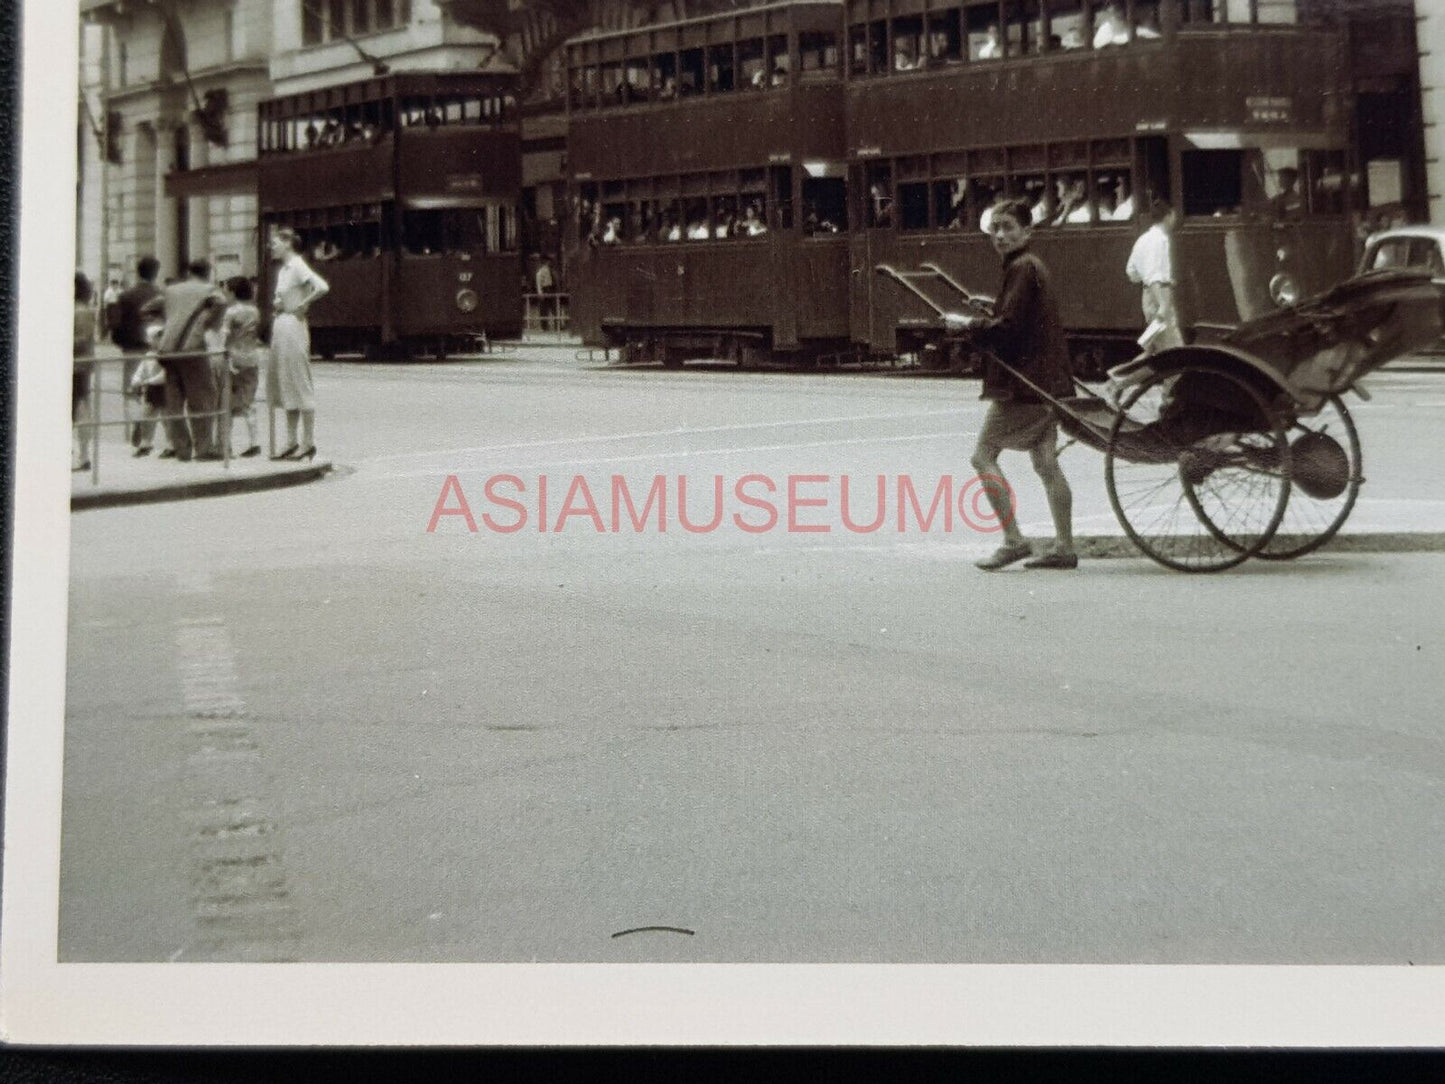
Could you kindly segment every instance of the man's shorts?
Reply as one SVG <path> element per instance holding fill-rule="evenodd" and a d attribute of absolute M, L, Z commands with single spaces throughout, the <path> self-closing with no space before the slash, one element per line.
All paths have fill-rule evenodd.
<path fill-rule="evenodd" d="M 995 401 L 990 403 L 979 438 L 979 445 L 1007 450 L 1028 451 L 1040 446 L 1052 448 L 1057 444 L 1057 424 L 1051 408 L 1048 404 L 1005 401 Z"/>

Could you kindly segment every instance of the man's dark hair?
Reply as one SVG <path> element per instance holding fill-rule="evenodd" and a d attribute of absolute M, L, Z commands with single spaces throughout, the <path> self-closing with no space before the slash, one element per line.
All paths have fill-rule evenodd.
<path fill-rule="evenodd" d="M 254 297 L 254 291 L 250 281 L 245 276 L 236 276 L 229 281 L 227 285 L 234 297 L 240 302 L 251 302 Z"/>
<path fill-rule="evenodd" d="M 1173 211 L 1173 206 L 1168 200 L 1161 198 L 1153 198 L 1149 204 L 1149 212 L 1152 218 L 1156 221 L 1161 221 Z"/>
<path fill-rule="evenodd" d="M 211 266 L 208 260 L 202 259 L 198 259 L 190 262 L 187 266 L 187 273 L 192 277 L 203 280 L 209 280 L 211 275 Z"/>
<path fill-rule="evenodd" d="M 84 273 L 76 271 L 74 282 L 75 302 L 88 304 L 93 299 L 93 288 L 91 283 Z"/>
<path fill-rule="evenodd" d="M 1028 229 L 1032 227 L 1032 210 L 1027 200 L 1011 198 L 1002 200 L 994 206 L 993 213 L 995 217 L 1001 214 L 1007 215 L 1015 220 L 1021 227 Z"/>
<path fill-rule="evenodd" d="M 147 255 L 141 258 L 137 264 L 137 275 L 142 281 L 154 282 L 160 270 L 160 263 L 155 257 Z"/>

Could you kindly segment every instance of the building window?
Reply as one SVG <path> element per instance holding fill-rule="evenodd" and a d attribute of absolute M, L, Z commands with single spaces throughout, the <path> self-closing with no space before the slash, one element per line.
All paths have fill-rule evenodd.
<path fill-rule="evenodd" d="M 300 0 L 302 16 L 302 40 L 304 45 L 312 45 L 404 27 L 410 20 L 410 0 Z"/>

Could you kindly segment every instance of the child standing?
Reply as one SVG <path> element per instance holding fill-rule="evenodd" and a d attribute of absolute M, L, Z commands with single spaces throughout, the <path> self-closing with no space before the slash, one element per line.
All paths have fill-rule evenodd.
<path fill-rule="evenodd" d="M 231 387 L 231 417 L 244 417 L 250 441 L 240 457 L 253 457 L 259 454 L 254 403 L 258 385 L 259 366 L 264 348 L 259 340 L 260 313 L 254 302 L 254 293 L 250 281 L 244 277 L 238 276 L 227 281 L 226 290 L 231 302 L 225 313 L 222 325 L 227 365 Z"/>

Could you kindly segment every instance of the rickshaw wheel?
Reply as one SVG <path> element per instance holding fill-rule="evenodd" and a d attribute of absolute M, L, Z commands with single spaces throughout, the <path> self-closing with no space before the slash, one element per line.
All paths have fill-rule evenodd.
<path fill-rule="evenodd" d="M 1165 567 L 1186 572 L 1217 572 L 1237 565 L 1266 548 L 1282 520 L 1290 495 L 1290 448 L 1281 419 L 1252 383 L 1223 368 L 1198 367 L 1152 373 L 1125 398 L 1112 424 L 1105 456 L 1105 477 L 1111 505 L 1126 534 L 1144 554 Z M 1227 404 L 1227 415 L 1206 405 L 1184 410 L 1174 401 L 1182 390 L 1193 397 L 1207 393 L 1210 402 Z"/>
<path fill-rule="evenodd" d="M 1353 421 L 1340 396 L 1332 395 L 1315 415 L 1294 421 L 1287 434 L 1291 442 L 1291 493 L 1285 515 L 1273 537 L 1257 556 L 1272 560 L 1287 560 L 1311 553 L 1332 539 L 1350 515 L 1363 480 L 1360 441 Z"/>

